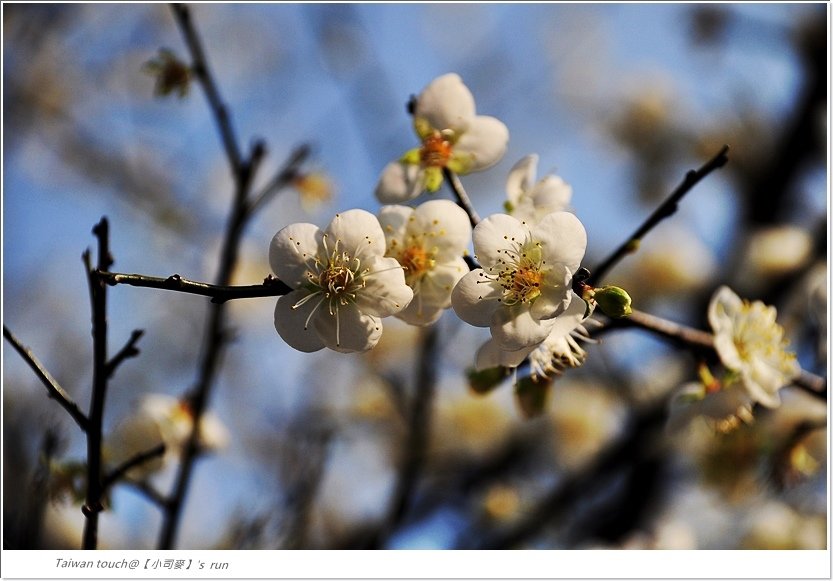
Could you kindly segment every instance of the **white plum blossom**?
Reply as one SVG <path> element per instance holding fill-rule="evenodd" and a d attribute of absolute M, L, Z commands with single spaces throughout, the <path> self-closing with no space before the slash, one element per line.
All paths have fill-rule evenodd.
<path fill-rule="evenodd" d="M 767 407 L 774 408 L 780 404 L 779 390 L 799 375 L 800 369 L 794 354 L 786 350 L 787 342 L 784 336 L 784 330 L 776 321 L 776 309 L 759 301 L 750 302 L 739 298 L 729 287 L 721 286 L 714 295 L 708 307 L 708 318 L 714 333 L 715 348 L 724 366 L 737 375 L 740 383 L 752 399 Z"/>
<path fill-rule="evenodd" d="M 396 205 L 383 206 L 379 213 L 379 220 L 384 232 L 387 244 L 387 256 L 394 258 L 403 266 L 406 283 L 413 289 L 414 297 L 408 306 L 394 316 L 414 325 L 427 325 L 436 321 L 445 309 L 451 306 L 451 293 L 454 286 L 469 270 L 463 256 L 469 244 L 472 229 L 467 213 L 450 200 L 431 200 L 415 208 Z"/>
<path fill-rule="evenodd" d="M 482 221 L 473 230 L 474 253 L 482 266 L 465 275 L 452 291 L 452 306 L 461 319 L 475 326 L 490 327 L 491 336 L 500 350 L 514 352 L 537 345 L 549 336 L 553 324 L 552 319 L 565 311 L 573 301 L 572 278 L 584 255 L 587 241 L 584 227 L 576 216 L 567 212 L 556 212 L 546 216 L 532 228 L 513 217 L 503 214 L 495 214 Z"/>
<path fill-rule="evenodd" d="M 414 293 L 406 283 L 402 267 L 395 259 L 385 256 L 386 247 L 385 236 L 377 217 L 364 210 L 354 209 L 337 215 L 323 231 L 313 224 L 297 223 L 285 227 L 275 235 L 270 245 L 269 258 L 272 269 L 279 279 L 294 289 L 278 299 L 275 312 L 275 326 L 278 333 L 291 347 L 304 352 L 313 352 L 326 347 L 339 352 L 364 352 L 375 346 L 382 334 L 382 318 L 399 313 L 408 305 Z"/>
<path fill-rule="evenodd" d="M 458 74 L 450 73 L 433 80 L 416 98 L 413 111 L 414 128 L 421 142 L 420 146 L 405 153 L 398 161 L 390 163 L 384 168 L 375 192 L 378 199 L 385 204 L 401 203 L 416 197 L 425 191 L 436 192 L 444 181 L 442 171 L 445 167 L 459 175 L 486 169 L 499 161 L 506 151 L 509 135 L 507 127 L 499 120 L 490 116 L 476 115 L 475 99 Z"/>
<path fill-rule="evenodd" d="M 506 185 L 507 199 L 505 206 L 508 213 L 522 221 L 530 223 L 536 223 L 547 214 L 558 211 L 566 210 L 571 199 L 573 188 L 560 177 L 550 174 L 536 181 L 538 157 L 535 153 L 524 157 L 510 170 Z"/>

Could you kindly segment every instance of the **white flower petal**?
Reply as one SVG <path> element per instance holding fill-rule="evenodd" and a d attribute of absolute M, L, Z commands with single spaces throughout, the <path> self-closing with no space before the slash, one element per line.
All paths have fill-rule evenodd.
<path fill-rule="evenodd" d="M 533 185 L 535 180 L 538 162 L 539 158 L 537 154 L 531 154 L 524 157 L 512 167 L 509 173 L 506 185 L 507 198 L 513 205 L 517 205 L 523 193 L 528 191 Z"/>
<path fill-rule="evenodd" d="M 468 265 L 460 256 L 450 261 L 436 264 L 434 268 L 424 276 L 419 287 L 419 294 L 424 304 L 436 305 L 445 308 L 451 307 L 451 294 L 454 287 L 469 271 Z"/>
<path fill-rule="evenodd" d="M 547 263 L 551 265 L 557 263 L 565 265 L 572 275 L 578 269 L 584 256 L 587 244 L 587 238 L 584 226 L 576 216 L 568 212 L 554 212 L 544 217 L 532 231 L 532 238 L 541 243 Z"/>
<path fill-rule="evenodd" d="M 375 195 L 382 204 L 396 204 L 405 202 L 418 196 L 424 191 L 424 173 L 420 166 L 396 161 L 388 164 L 384 169 L 375 190 Z"/>
<path fill-rule="evenodd" d="M 269 260 L 271 268 L 277 277 L 291 287 L 295 288 L 306 282 L 307 276 L 318 252 L 322 233 L 317 226 L 307 223 L 296 223 L 287 226 L 278 232 L 271 241 L 269 251 Z"/>
<path fill-rule="evenodd" d="M 298 289 L 278 298 L 274 316 L 274 324 L 278 333 L 285 342 L 295 349 L 304 352 L 313 352 L 324 348 L 324 342 L 320 339 L 318 334 L 311 324 L 306 324 L 313 310 L 326 311 L 328 305 L 321 303 L 323 296 L 315 296 L 300 304 L 298 303 L 309 296 L 310 292 L 305 289 Z M 297 308 L 292 308 L 297 304 Z"/>
<path fill-rule="evenodd" d="M 743 302 L 728 286 L 720 286 L 714 294 L 710 302 L 708 310 L 708 316 L 709 322 L 715 334 L 731 333 L 733 326 L 733 316 L 741 310 Z"/>
<path fill-rule="evenodd" d="M 441 306 L 420 300 L 422 294 L 418 294 L 405 309 L 395 316 L 409 324 L 419 326 L 425 326 L 433 323 L 440 318 L 445 308 Z"/>
<path fill-rule="evenodd" d="M 468 246 L 472 234 L 472 230 L 469 218 L 465 211 L 456 204 L 449 200 L 439 199 L 426 202 L 417 207 L 414 215 L 414 219 L 407 229 L 408 234 L 424 238 L 426 250 L 436 250 L 436 259 L 445 261 L 462 255 Z"/>
<path fill-rule="evenodd" d="M 378 256 L 383 256 L 386 249 L 386 243 L 384 233 L 378 220 L 372 213 L 359 209 L 353 209 L 336 215 L 324 232 L 325 240 L 328 252 L 333 252 L 336 244 L 338 252 L 346 252 L 352 257 L 362 261 Z"/>
<path fill-rule="evenodd" d="M 569 204 L 572 196 L 572 187 L 564 181 L 561 177 L 553 175 L 547 175 L 535 184 L 526 194 L 533 200 L 534 207 L 543 215 L 553 212 L 565 210 Z"/>
<path fill-rule="evenodd" d="M 410 207 L 399 205 L 386 205 L 381 208 L 378 214 L 378 218 L 385 235 L 388 254 L 398 251 L 404 243 L 408 226 L 411 218 L 414 213 L 414 209 Z"/>
<path fill-rule="evenodd" d="M 580 325 L 584 318 L 586 310 L 586 303 L 576 294 L 571 292 L 569 295 L 572 299 L 566 309 L 553 320 L 550 336 L 566 336 Z"/>
<path fill-rule="evenodd" d="M 565 266 L 557 264 L 546 273 L 540 296 L 532 303 L 532 317 L 539 319 L 548 319 L 560 315 L 571 305 L 571 301 L 575 298 L 571 288 L 572 275 Z M 583 313 L 586 304 L 579 299 Z"/>
<path fill-rule="evenodd" d="M 538 345 L 547 338 L 553 325 L 552 320 L 537 320 L 532 317 L 529 309 L 522 305 L 518 305 L 511 307 L 498 308 L 493 315 L 490 327 L 492 336 L 497 342 L 499 347 L 504 350 L 513 351 Z"/>
<path fill-rule="evenodd" d="M 454 146 L 454 156 L 470 157 L 471 165 L 467 168 L 467 172 L 479 171 L 489 168 L 498 162 L 504 155 L 508 147 L 509 131 L 505 124 L 493 117 L 487 116 L 477 116 L 471 122 L 468 128 Z"/>
<path fill-rule="evenodd" d="M 474 326 L 485 327 L 490 326 L 493 313 L 502 305 L 498 301 L 502 296 L 503 290 L 499 285 L 485 278 L 483 269 L 475 269 L 464 276 L 454 288 L 451 295 L 451 303 L 456 314 L 464 321 Z"/>
<path fill-rule="evenodd" d="M 508 367 L 516 367 L 522 363 L 526 358 L 537 346 L 533 346 L 514 351 L 509 351 L 501 349 L 495 339 L 488 339 L 478 350 L 475 357 L 475 369 L 479 371 L 499 366 Z"/>
<path fill-rule="evenodd" d="M 379 317 L 386 317 L 400 312 L 409 304 L 413 297 L 413 290 L 406 284 L 403 269 L 396 259 L 388 257 L 374 257 L 362 265 L 368 270 L 368 274 L 364 276 L 365 285 L 357 295 L 355 301 L 358 308 L 363 313 Z"/>
<path fill-rule="evenodd" d="M 508 249 L 515 249 L 517 244 L 523 244 L 529 236 L 529 229 L 515 218 L 505 214 L 493 214 L 480 222 L 474 229 L 472 234 L 475 254 L 483 267 L 488 268 L 504 260 L 504 251 Z"/>
<path fill-rule="evenodd" d="M 382 334 L 382 324 L 381 319 L 361 312 L 355 304 L 339 305 L 332 315 L 323 308 L 315 314 L 313 324 L 320 338 L 329 349 L 345 353 L 363 352 L 373 348 L 378 342 Z"/>
<path fill-rule="evenodd" d="M 456 73 L 449 73 L 433 80 L 418 96 L 414 113 L 414 117 L 425 119 L 436 130 L 452 129 L 458 131 L 465 131 L 475 114 L 475 104 L 474 97 Z"/>

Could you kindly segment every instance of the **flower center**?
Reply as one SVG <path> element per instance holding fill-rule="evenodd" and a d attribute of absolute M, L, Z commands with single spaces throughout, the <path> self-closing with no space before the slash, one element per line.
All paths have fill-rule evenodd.
<path fill-rule="evenodd" d="M 398 261 L 405 269 L 406 282 L 411 286 L 418 281 L 430 270 L 434 267 L 435 261 L 427 251 L 420 244 L 406 248 L 399 256 Z"/>
<path fill-rule="evenodd" d="M 503 254 L 507 257 L 500 260 L 496 267 L 500 269 L 496 276 L 488 277 L 497 282 L 504 290 L 501 302 L 505 305 L 510 306 L 522 303 L 532 303 L 541 293 L 541 289 L 545 276 L 543 268 L 545 263 L 539 243 L 531 244 L 517 244 L 517 250 L 511 249 L 504 249 Z"/>
<path fill-rule="evenodd" d="M 355 278 L 355 273 L 344 264 L 331 264 L 319 274 L 318 283 L 321 288 L 330 295 L 335 296 L 339 295 L 350 287 Z"/>
<path fill-rule="evenodd" d="M 422 147 L 420 149 L 420 162 L 423 167 L 429 167 L 442 168 L 446 166 L 451 156 L 453 147 L 451 142 L 439 131 L 436 131 L 424 138 Z"/>

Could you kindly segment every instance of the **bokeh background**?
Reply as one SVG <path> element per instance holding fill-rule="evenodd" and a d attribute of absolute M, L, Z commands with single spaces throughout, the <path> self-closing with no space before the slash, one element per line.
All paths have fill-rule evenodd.
<path fill-rule="evenodd" d="M 728 143 L 731 162 L 694 188 L 673 218 L 663 223 L 607 279 L 627 288 L 639 309 L 706 329 L 705 306 L 717 285 L 728 284 L 743 296 L 774 304 L 805 370 L 824 375 L 827 368 L 827 107 L 827 10 L 824 4 L 493 4 L 193 5 L 192 14 L 242 147 L 261 137 L 269 150 L 256 184 L 265 184 L 295 147 L 308 143 L 314 155 L 305 168 L 328 180 L 332 196 L 319 199 L 302 188 L 287 189 L 259 214 L 246 232 L 234 282 L 257 285 L 268 273 L 267 244 L 280 227 L 302 220 L 324 226 L 338 210 L 380 207 L 372 195 L 381 168 L 417 143 L 405 108 L 409 98 L 442 73 L 458 72 L 474 94 L 479 113 L 498 116 L 511 130 L 508 154 L 495 168 L 462 179 L 481 216 L 502 210 L 508 169 L 525 154 L 540 154 L 539 175 L 556 172 L 573 186 L 572 209 L 588 228 L 590 269 L 620 243 L 682 178 Z M 229 306 L 234 335 L 210 406 L 232 434 L 226 449 L 199 461 L 184 514 L 180 548 L 345 548 L 366 546 L 368 537 L 389 548 L 470 548 L 540 511 L 540 501 L 628 435 L 634 410 L 663 401 L 695 375 L 693 357 L 636 330 L 611 333 L 589 349 L 588 364 L 557 379 L 545 415 L 528 421 L 520 412 L 508 383 L 484 397 L 470 392 L 464 375 L 486 330 L 465 327 L 449 313 L 441 319 L 441 352 L 426 463 L 410 512 L 394 530 L 379 531 L 404 451 L 419 337 L 415 329 L 387 319 L 382 344 L 367 355 L 299 354 L 281 342 L 272 325 L 274 298 L 235 301 Z M 80 253 L 95 243 L 90 228 L 107 215 L 116 271 L 213 280 L 233 185 L 221 144 L 199 85 L 182 98 L 154 96 L 154 78 L 142 69 L 165 46 L 187 62 L 186 48 L 167 5 L 9 4 L 3 6 L 3 320 L 84 408 L 89 398 L 92 354 L 88 290 Z M 673 433 L 660 426 L 642 435 L 600 483 L 569 495 L 513 546 L 541 548 L 824 548 L 826 544 L 826 401 L 788 388 L 780 410 L 760 410 L 754 424 L 720 436 L 701 425 Z M 83 436 L 4 341 L 3 360 L 4 549 L 78 547 L 83 523 L 80 507 L 59 490 L 43 463 L 84 460 Z M 208 299 L 120 285 L 109 292 L 111 352 L 137 327 L 145 330 L 139 358 L 126 362 L 113 380 L 104 421 L 108 432 L 132 411 L 142 393 L 182 394 L 194 382 Z M 102 518 L 102 547 L 152 548 L 160 525 L 160 512 L 135 487 L 118 485 Z M 162 491 L 171 487 L 172 466 L 151 480 Z"/>

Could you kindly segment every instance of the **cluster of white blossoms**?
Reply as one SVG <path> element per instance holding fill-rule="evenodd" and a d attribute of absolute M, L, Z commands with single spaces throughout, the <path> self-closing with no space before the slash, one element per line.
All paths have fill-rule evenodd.
<path fill-rule="evenodd" d="M 384 168 L 375 193 L 384 205 L 376 217 L 362 209 L 339 213 L 324 231 L 311 224 L 292 224 L 275 234 L 268 253 L 274 274 L 294 290 L 278 299 L 274 324 L 281 337 L 294 348 L 309 353 L 326 347 L 341 352 L 363 352 L 376 346 L 382 334 L 382 317 L 394 316 L 414 325 L 431 325 L 451 306 L 460 318 L 474 325 L 491 327 L 492 339 L 478 353 L 478 365 L 516 366 L 546 341 L 548 362 L 539 354 L 536 369 L 543 374 L 552 369 L 553 357 L 578 366 L 585 356 L 570 335 L 580 327 L 587 306 L 572 290 L 572 280 L 586 248 L 586 231 L 576 216 L 564 211 L 572 191 L 561 179 L 550 175 L 536 182 L 537 155 L 525 156 L 511 171 L 507 182 L 508 206 L 517 215 L 496 214 L 479 223 L 472 232 L 469 214 L 450 200 L 431 200 L 413 208 L 399 204 L 441 187 L 444 169 L 460 175 L 485 169 L 500 161 L 506 150 L 509 136 L 506 126 L 494 117 L 476 115 L 474 98 L 457 74 L 446 74 L 432 81 L 413 102 L 414 127 L 422 145 Z M 475 256 L 484 266 L 471 271 L 464 258 L 473 239 Z"/>

